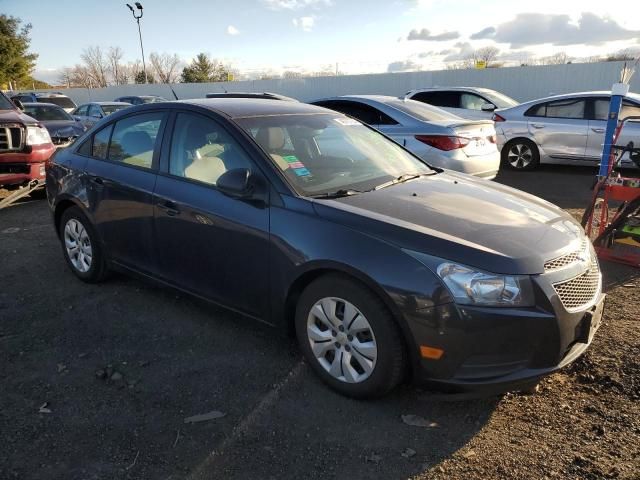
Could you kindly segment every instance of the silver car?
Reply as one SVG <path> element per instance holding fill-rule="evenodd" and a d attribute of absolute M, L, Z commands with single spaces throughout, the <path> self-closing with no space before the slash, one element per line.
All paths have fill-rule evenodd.
<path fill-rule="evenodd" d="M 80 121 L 87 129 L 92 127 L 96 123 L 106 116 L 117 111 L 131 106 L 131 103 L 121 102 L 94 102 L 90 103 L 84 104 L 76 108 L 72 113 L 73 116 Z"/>
<path fill-rule="evenodd" d="M 497 109 L 512 108 L 520 103 L 502 93 L 488 88 L 472 87 L 431 87 L 411 90 L 403 97 L 432 105 L 464 118 L 473 119 L 491 119 L 494 111 Z"/>
<path fill-rule="evenodd" d="M 496 111 L 493 118 L 496 123 L 498 142 L 503 163 L 507 166 L 517 170 L 530 170 L 542 163 L 588 165 L 595 165 L 599 163 L 602 152 L 610 99 L 610 92 L 586 92 L 554 96 L 527 102 L 512 108 Z M 630 122 L 625 125 L 617 144 L 625 145 L 632 140 L 636 146 L 640 146 L 640 123 Z M 631 116 L 640 116 L 640 95 L 628 94 L 624 99 L 620 118 Z M 634 166 L 626 154 L 622 161 L 622 166 Z"/>
<path fill-rule="evenodd" d="M 487 179 L 494 179 L 501 163 L 496 144 L 495 129 L 492 120 L 469 121 L 463 119 L 440 109 L 420 102 L 388 96 L 363 96 L 349 95 L 318 100 L 311 103 L 346 114 L 379 130 L 430 164 L 436 166 L 466 173 Z"/>

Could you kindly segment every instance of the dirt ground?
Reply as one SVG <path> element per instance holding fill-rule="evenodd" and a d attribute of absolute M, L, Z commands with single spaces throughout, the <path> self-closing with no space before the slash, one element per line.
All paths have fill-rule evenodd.
<path fill-rule="evenodd" d="M 602 263 L 608 297 L 604 323 L 586 355 L 570 367 L 542 381 L 537 394 L 512 393 L 493 398 L 465 399 L 437 394 L 406 385 L 382 400 L 367 402 L 345 399 L 326 389 L 303 362 L 293 341 L 262 325 L 171 291 L 118 275 L 101 285 L 86 285 L 77 280 L 66 267 L 43 200 L 26 200 L 0 212 L 0 479 L 297 479 L 301 478 L 468 479 L 516 478 L 521 479 L 640 479 L 640 270 Z M 501 174 L 497 180 L 549 199 L 578 216 L 588 201 L 592 169 L 549 167 L 534 172 Z M 426 428 L 403 423 L 402 415 L 417 415 L 427 420 Z M 212 412 L 214 419 L 186 424 L 187 417 Z"/>

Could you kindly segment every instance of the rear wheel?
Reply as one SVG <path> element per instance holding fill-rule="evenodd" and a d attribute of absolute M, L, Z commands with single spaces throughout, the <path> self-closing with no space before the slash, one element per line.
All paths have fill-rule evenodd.
<path fill-rule="evenodd" d="M 339 275 L 328 275 L 316 280 L 306 288 L 299 300 L 296 311 L 296 333 L 300 346 L 307 361 L 325 383 L 344 395 L 357 398 L 369 398 L 383 395 L 395 387 L 401 380 L 405 371 L 406 354 L 397 323 L 382 301 L 373 293 L 353 280 Z"/>
<path fill-rule="evenodd" d="M 507 143 L 502 150 L 502 161 L 505 166 L 515 170 L 531 170 L 535 168 L 539 165 L 539 152 L 537 147 L 534 142 L 526 139 L 516 139 Z"/>
<path fill-rule="evenodd" d="M 106 275 L 106 265 L 98 238 L 92 225 L 79 208 L 74 206 L 64 211 L 60 223 L 60 237 L 65 259 L 75 275 L 82 280 L 89 283 L 96 283 L 104 279 Z"/>

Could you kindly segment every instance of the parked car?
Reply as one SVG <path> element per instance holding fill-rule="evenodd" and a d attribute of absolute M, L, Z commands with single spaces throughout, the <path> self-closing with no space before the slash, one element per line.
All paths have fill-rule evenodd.
<path fill-rule="evenodd" d="M 76 108 L 76 105 L 71 98 L 61 93 L 53 92 L 40 92 L 36 93 L 32 92 L 26 92 L 24 93 L 16 94 L 11 96 L 11 100 L 18 100 L 22 103 L 29 103 L 38 102 L 54 104 L 64 109 L 68 114 Z"/>
<path fill-rule="evenodd" d="M 124 96 L 116 98 L 113 102 L 121 102 L 128 103 L 134 105 L 139 105 L 151 103 L 166 102 L 168 100 L 160 96 L 152 95 L 148 95 L 146 96 Z"/>
<path fill-rule="evenodd" d="M 68 147 L 77 138 L 83 134 L 86 129 L 79 120 L 75 119 L 62 108 L 54 104 L 40 103 L 23 103 L 24 113 L 37 120 L 47 128 L 53 144 L 58 148 Z"/>
<path fill-rule="evenodd" d="M 47 130 L 41 123 L 24 113 L 0 91 L 0 187 L 8 189 L 15 189 L 36 182 L 43 182 L 45 178 L 45 163 L 51 156 L 55 150 Z"/>
<path fill-rule="evenodd" d="M 524 103 L 516 107 L 496 111 L 494 118 L 502 160 L 505 165 L 517 170 L 530 170 L 542 163 L 585 165 L 597 165 L 601 158 L 610 100 L 610 92 L 585 92 L 553 96 Z M 640 123 L 630 122 L 625 125 L 617 144 L 624 145 L 631 141 L 640 146 Z M 629 93 L 624 100 L 620 118 L 640 115 L 640 95 Z M 621 166 L 632 167 L 635 165 L 626 154 Z"/>
<path fill-rule="evenodd" d="M 432 87 L 412 90 L 405 95 L 406 98 L 436 106 L 463 118 L 474 119 L 491 119 L 494 111 L 497 109 L 514 107 L 520 103 L 500 92 L 488 88 L 470 87 Z"/>
<path fill-rule="evenodd" d="M 341 114 L 304 103 L 242 99 L 206 99 L 139 106 L 114 113 L 68 148 L 57 153 L 47 171 L 47 196 L 66 262 L 77 277 L 86 282 L 101 282 L 110 268 L 138 273 L 274 325 L 294 329 L 307 362 L 328 385 L 347 396 L 368 397 L 387 393 L 410 371 L 418 381 L 427 380 L 444 387 L 490 392 L 518 388 L 562 367 L 579 357 L 591 342 L 602 315 L 601 276 L 594 251 L 579 224 L 568 213 L 543 200 L 508 187 L 432 167 L 375 130 Z"/>
<path fill-rule="evenodd" d="M 266 92 L 218 92 L 214 93 L 210 93 L 206 94 L 206 98 L 254 98 L 267 99 L 289 101 L 298 101 L 296 99 L 282 95 L 274 93 Z"/>
<path fill-rule="evenodd" d="M 123 109 L 131 106 L 131 103 L 119 102 L 92 102 L 90 103 L 84 104 L 76 108 L 71 114 L 75 117 L 79 119 L 86 128 L 89 128 L 106 116 Z"/>
<path fill-rule="evenodd" d="M 495 130 L 492 120 L 476 121 L 465 120 L 438 108 L 415 101 L 386 96 L 373 96 L 349 95 L 318 100 L 311 103 L 346 114 L 376 128 L 424 160 L 436 166 L 475 175 L 487 179 L 493 179 L 499 170 L 500 158 L 496 145 Z"/>

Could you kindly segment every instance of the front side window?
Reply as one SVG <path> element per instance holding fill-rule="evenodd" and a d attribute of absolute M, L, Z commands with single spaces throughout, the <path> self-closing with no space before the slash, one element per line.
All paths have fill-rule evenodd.
<path fill-rule="evenodd" d="M 11 110 L 15 109 L 15 107 L 13 103 L 1 92 L 0 93 L 0 110 Z"/>
<path fill-rule="evenodd" d="M 102 105 L 101 107 L 104 114 L 105 115 L 109 115 L 115 112 L 123 109 L 129 107 L 129 105 Z"/>
<path fill-rule="evenodd" d="M 116 122 L 112 134 L 108 152 L 108 159 L 114 161 L 145 168 L 152 168 L 153 156 L 161 125 L 165 115 L 163 112 L 152 112 L 125 118 Z"/>
<path fill-rule="evenodd" d="M 322 113 L 311 115 L 267 116 L 235 119 L 237 123 L 249 133 L 270 157 L 272 161 L 287 179 L 296 192 L 304 196 L 317 196 L 345 189 L 364 191 L 405 174 L 421 174 L 434 172 L 430 167 L 384 136 L 354 120 L 339 114 Z M 293 151 L 284 148 L 287 137 L 291 139 Z"/>
<path fill-rule="evenodd" d="M 76 106 L 71 99 L 67 97 L 62 96 L 60 97 L 37 97 L 37 101 L 41 103 L 51 103 L 59 106 L 63 108 L 75 108 Z"/>
<path fill-rule="evenodd" d="M 427 91 L 425 92 L 419 92 L 411 97 L 414 100 L 440 107 L 456 108 L 460 108 L 460 93 L 453 91 L 448 92 L 446 91 Z"/>
<path fill-rule="evenodd" d="M 84 105 L 82 106 L 77 108 L 74 114 L 80 116 L 87 116 L 88 105 Z"/>
<path fill-rule="evenodd" d="M 170 174 L 214 185 L 222 174 L 229 170 L 240 168 L 251 168 L 251 162 L 246 154 L 237 143 L 218 123 L 207 117 L 201 115 L 181 112 L 177 115 L 172 138 L 169 163 Z"/>
<path fill-rule="evenodd" d="M 89 116 L 97 118 L 102 118 L 102 113 L 99 106 L 93 104 L 89 106 L 88 114 Z"/>

